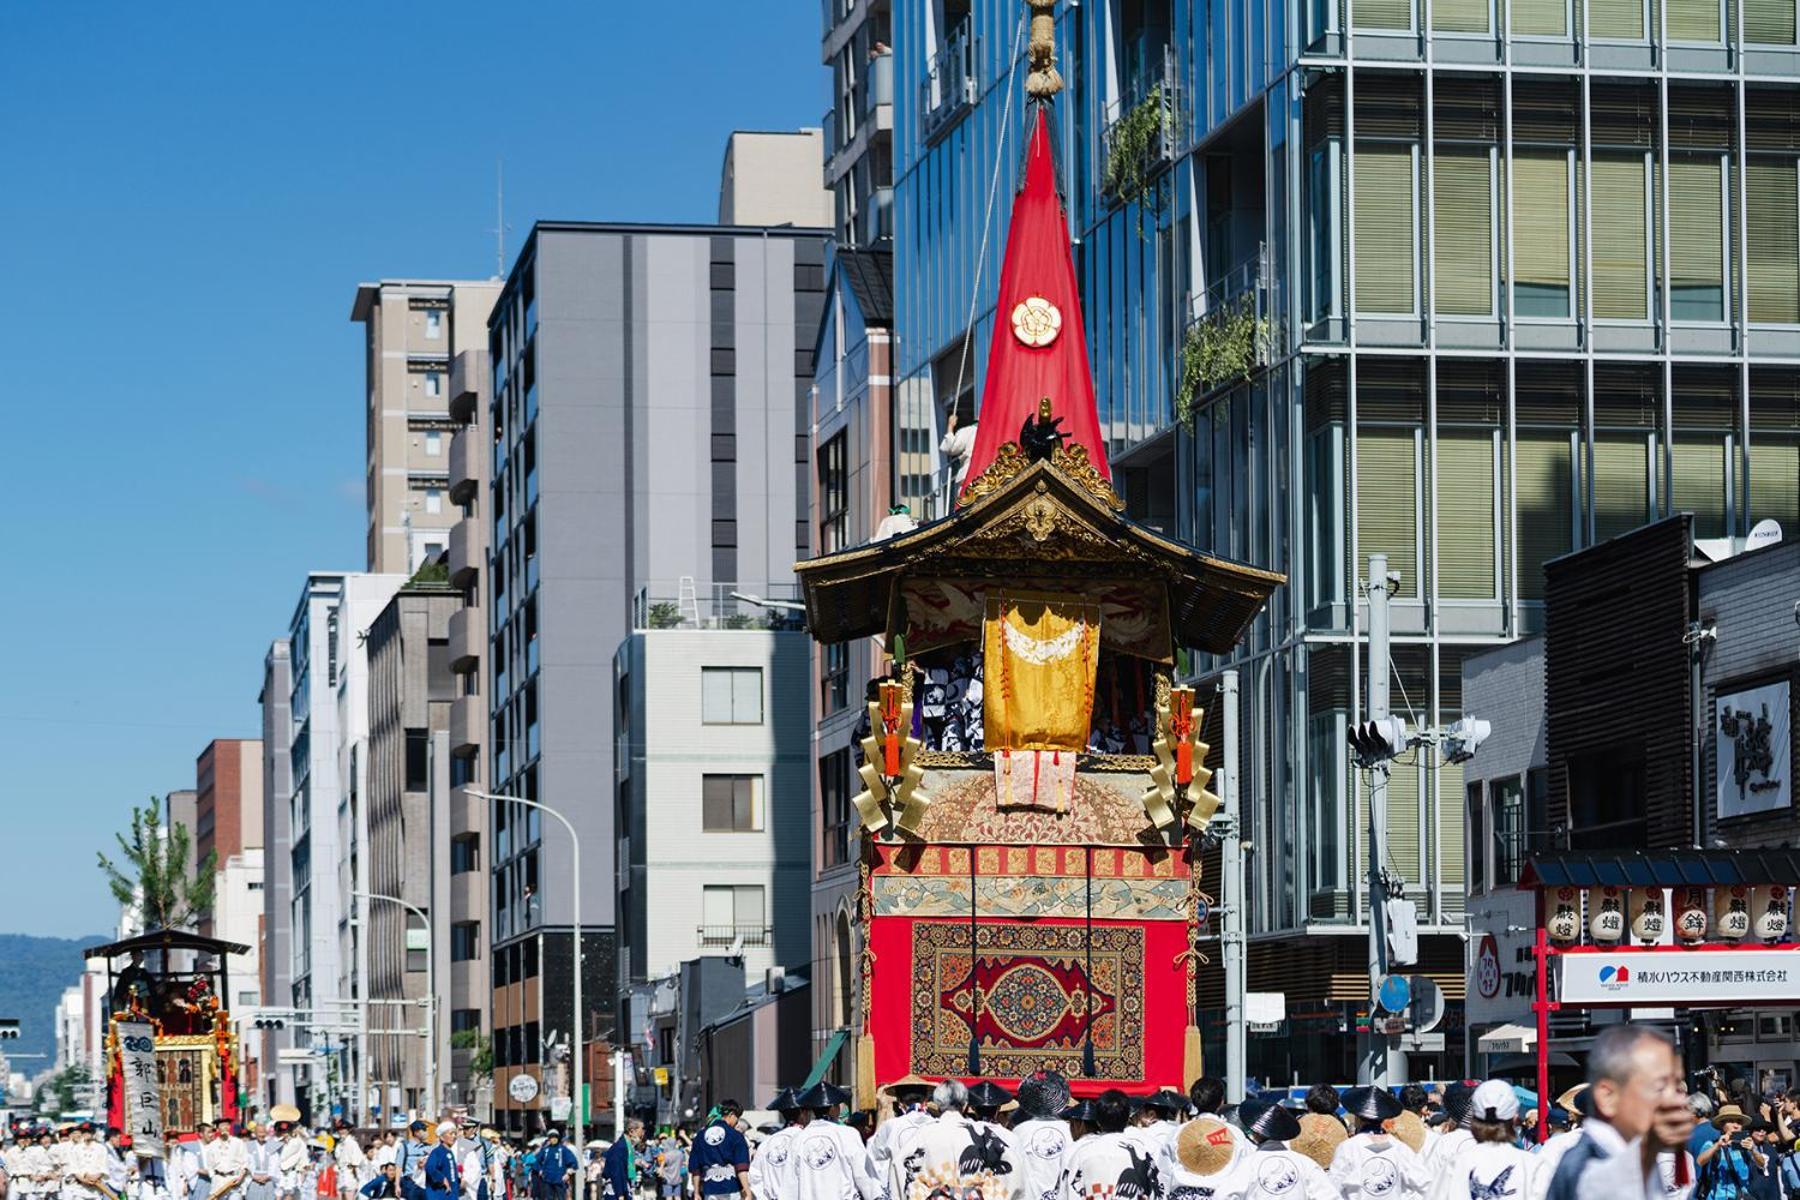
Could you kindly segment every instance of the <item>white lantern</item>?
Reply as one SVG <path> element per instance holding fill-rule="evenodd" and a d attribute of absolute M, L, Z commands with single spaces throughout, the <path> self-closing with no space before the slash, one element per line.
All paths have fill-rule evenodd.
<path fill-rule="evenodd" d="M 1660 894 L 1655 892 L 1643 892 L 1641 896 L 1640 906 L 1632 923 L 1632 931 L 1635 938 L 1647 945 L 1654 944 L 1660 940 L 1666 925 L 1663 900 Z"/>
<path fill-rule="evenodd" d="M 1589 930 L 1592 940 L 1597 944 L 1614 944 L 1621 939 L 1625 930 L 1625 918 L 1618 888 L 1608 887 L 1601 890 L 1597 906 L 1590 895 L 1590 912 Z"/>
<path fill-rule="evenodd" d="M 1721 938 L 1731 942 L 1739 940 L 1751 933 L 1752 919 L 1749 909 L 1746 889 L 1733 887 L 1728 899 L 1719 914 L 1718 933 Z"/>
<path fill-rule="evenodd" d="M 1580 936 L 1580 921 L 1576 906 L 1576 891 L 1572 888 L 1560 888 L 1557 893 L 1554 910 L 1546 923 L 1546 930 L 1551 940 L 1561 946 L 1575 942 Z"/>
<path fill-rule="evenodd" d="M 1765 909 L 1756 918 L 1755 925 L 1757 936 L 1766 942 L 1777 942 L 1787 931 L 1789 922 L 1786 910 L 1786 889 L 1780 886 L 1770 887 Z"/>
<path fill-rule="evenodd" d="M 1702 893 L 1697 889 L 1689 889 L 1681 893 L 1675 927 L 1676 936 L 1684 943 L 1693 944 L 1704 940 L 1708 930 L 1709 922 Z"/>

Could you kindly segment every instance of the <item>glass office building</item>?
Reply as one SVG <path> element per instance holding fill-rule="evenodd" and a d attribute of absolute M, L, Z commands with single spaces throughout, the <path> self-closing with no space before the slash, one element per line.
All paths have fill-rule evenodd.
<path fill-rule="evenodd" d="M 1461 716 L 1461 660 L 1473 650 L 1540 629 L 1543 562 L 1673 511 L 1694 511 L 1701 537 L 1741 537 L 1765 517 L 1800 530 L 1800 60 L 1794 0 L 1090 0 L 1058 7 L 1060 160 L 1103 422 L 1131 514 L 1215 553 L 1286 572 L 1289 580 L 1241 646 L 1244 809 L 1252 837 L 1250 988 L 1287 993 L 1290 1035 L 1337 1033 L 1366 994 L 1364 809 L 1343 736 L 1363 705 L 1359 580 L 1378 551 L 1396 572 L 1394 709 L 1422 724 Z M 896 403 L 933 445 L 947 404 L 976 393 L 992 331 L 993 296 L 1022 137 L 1024 6 L 1019 0 L 926 0 L 894 12 Z M 1418 905 L 1421 972 L 1437 977 L 1453 1004 L 1443 1051 L 1414 1042 L 1413 1077 L 1463 1073 L 1454 1002 L 1461 996 L 1465 801 L 1459 770 L 1404 763 L 1394 770 L 1386 864 Z M 1253 1074 L 1344 1079 L 1353 1038 L 1251 1039 Z M 910 493 L 925 512 L 941 512 L 948 494 L 936 462 L 918 462 Z M 1225 662 L 1196 654 L 1185 665 L 1203 679 Z"/>

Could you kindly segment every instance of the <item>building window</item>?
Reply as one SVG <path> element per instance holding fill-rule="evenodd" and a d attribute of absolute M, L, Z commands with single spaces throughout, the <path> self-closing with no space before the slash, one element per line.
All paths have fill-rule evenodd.
<path fill-rule="evenodd" d="M 479 869 L 479 834 L 469 834 L 453 838 L 450 844 L 450 869 L 452 874 L 471 872 Z"/>
<path fill-rule="evenodd" d="M 757 725 L 763 724 L 763 671 L 759 668 L 721 668 L 702 668 L 702 720 L 704 724 Z"/>
<path fill-rule="evenodd" d="M 1412 314 L 1417 309 L 1415 257 L 1419 241 L 1416 217 L 1416 147 L 1407 143 L 1358 142 L 1353 163 L 1355 196 L 1356 310 L 1369 313 Z"/>
<path fill-rule="evenodd" d="M 757 832 L 763 828 L 762 777 L 753 775 L 708 774 L 703 777 L 703 829 L 708 832 Z"/>
<path fill-rule="evenodd" d="M 1674 157 L 1669 164 L 1671 314 L 1674 320 L 1717 321 L 1724 320 L 1726 220 L 1725 159 L 1720 155 Z"/>
<path fill-rule="evenodd" d="M 437 457 L 442 454 L 442 435 L 440 431 L 430 430 L 425 432 L 424 441 L 424 449 L 426 456 Z"/>
<path fill-rule="evenodd" d="M 1570 165 L 1572 150 L 1534 148 L 1516 153 L 1513 162 L 1513 187 L 1516 201 L 1514 295 L 1515 312 L 1521 317 L 1560 318 L 1570 317 L 1570 287 L 1572 256 L 1572 198 Z"/>
<path fill-rule="evenodd" d="M 480 927 L 478 922 L 459 922 L 451 925 L 450 940 L 451 958 L 453 962 L 472 961 L 480 957 L 479 935 Z"/>
<path fill-rule="evenodd" d="M 1752 323 L 1800 323 L 1800 212 L 1797 201 L 1800 191 L 1800 175 L 1794 158 L 1757 155 L 1748 159 L 1745 172 L 1748 201 L 1747 234 L 1752 251 L 1748 269 L 1749 315 Z"/>
<path fill-rule="evenodd" d="M 1467 783 L 1465 816 L 1467 840 L 1466 849 L 1469 889 L 1471 894 L 1478 894 L 1486 891 L 1486 867 L 1483 786 L 1480 781 Z"/>
<path fill-rule="evenodd" d="M 435 398 L 441 396 L 443 392 L 443 373 L 436 371 L 424 373 L 424 392 L 426 396 Z"/>
<path fill-rule="evenodd" d="M 830 554 L 849 546 L 848 533 L 849 490 L 847 471 L 847 432 L 841 432 L 828 442 L 820 452 L 818 466 L 820 510 L 821 551 Z"/>
<path fill-rule="evenodd" d="M 479 1031 L 481 1027 L 481 1009 L 456 1009 L 451 1011 L 451 1033 L 470 1031 Z"/>
<path fill-rule="evenodd" d="M 847 705 L 849 665 L 849 644 L 841 643 L 826 643 L 821 649 L 821 700 L 823 712 L 829 714 L 840 711 Z"/>
<path fill-rule="evenodd" d="M 839 865 L 850 861 L 851 830 L 851 750 L 841 749 L 825 756 L 819 762 L 822 835 L 820 862 L 821 868 Z"/>
<path fill-rule="evenodd" d="M 703 888 L 703 922 L 700 937 L 702 946 L 767 945 L 769 938 L 766 924 L 765 889 L 762 885 L 708 885 Z"/>
<path fill-rule="evenodd" d="M 405 773 L 404 788 L 408 791 L 423 791 L 428 788 L 429 776 L 429 732 L 423 729 L 406 729 L 405 734 Z"/>
<path fill-rule="evenodd" d="M 425 337 L 432 340 L 441 339 L 443 334 L 443 311 L 436 309 L 430 309 L 425 311 Z"/>
<path fill-rule="evenodd" d="M 443 495 L 441 490 L 436 488 L 428 488 L 425 492 L 425 511 L 429 514 L 441 514 L 443 506 Z"/>

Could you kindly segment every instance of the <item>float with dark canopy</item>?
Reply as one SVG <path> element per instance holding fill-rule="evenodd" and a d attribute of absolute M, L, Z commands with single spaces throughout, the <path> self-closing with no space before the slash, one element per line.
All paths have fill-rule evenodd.
<path fill-rule="evenodd" d="M 1128 519 L 1110 481 L 1049 130 L 1055 76 L 1048 0 L 1027 0 L 1033 11 L 1026 151 L 999 286 L 996 327 L 966 483 L 952 515 L 861 547 L 797 564 L 811 635 L 827 644 L 874 636 L 888 654 L 889 673 L 870 683 L 857 814 L 861 826 L 859 1104 L 872 1105 L 876 1089 L 904 1077 L 1018 1080 L 1040 1069 L 1060 1070 L 1083 1097 L 1113 1086 L 1140 1094 L 1188 1085 L 1201 1071 L 1195 1001 L 1200 844 L 1219 799 L 1207 791 L 1201 705 L 1193 689 L 1174 685 L 1177 646 L 1227 653 L 1284 577 L 1203 554 Z"/>

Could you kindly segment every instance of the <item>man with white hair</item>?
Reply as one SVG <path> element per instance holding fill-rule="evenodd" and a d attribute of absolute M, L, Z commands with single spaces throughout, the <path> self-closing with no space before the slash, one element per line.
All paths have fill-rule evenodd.
<path fill-rule="evenodd" d="M 1665 1151 L 1684 1152 L 1695 1123 L 1683 1093 L 1681 1070 L 1672 1039 L 1653 1027 L 1623 1024 L 1608 1027 L 1596 1039 L 1588 1060 L 1590 1118 L 1582 1123 L 1582 1136 L 1564 1156 L 1547 1189 L 1548 1200 L 1606 1197 L 1610 1200 L 1664 1200 L 1670 1190 L 1658 1161 Z M 1667 1159 L 1671 1177 L 1677 1172 L 1674 1158 Z"/>
<path fill-rule="evenodd" d="M 447 1120 L 439 1123 L 436 1128 L 437 1145 L 427 1155 L 424 1166 L 425 1179 L 424 1188 L 428 1200 L 454 1200 L 460 1190 L 459 1166 L 453 1149 L 458 1133 L 456 1122 Z"/>

